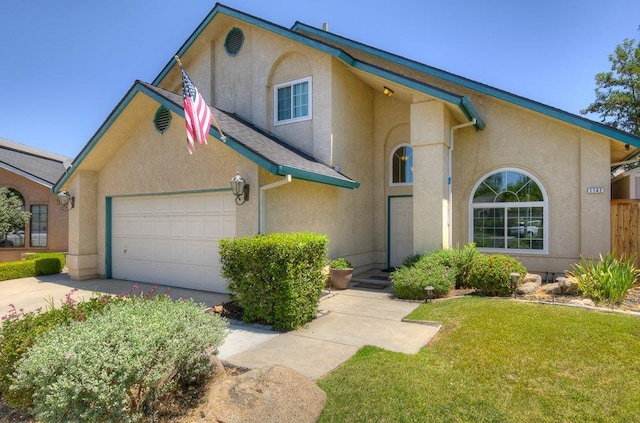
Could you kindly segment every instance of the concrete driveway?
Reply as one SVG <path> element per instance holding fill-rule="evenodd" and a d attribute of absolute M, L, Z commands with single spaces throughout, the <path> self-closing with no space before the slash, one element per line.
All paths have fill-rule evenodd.
<path fill-rule="evenodd" d="M 155 287 L 156 293 L 168 293 L 173 299 L 184 298 L 192 298 L 198 303 L 205 303 L 208 307 L 229 301 L 228 295 L 201 291 L 113 279 L 93 279 L 81 281 L 75 281 L 70 279 L 67 273 L 10 280 L 0 282 L 0 317 L 5 315 L 10 311 L 12 303 L 18 311 L 22 309 L 26 312 L 35 310 L 39 308 L 46 308 L 49 304 L 53 304 L 57 307 L 61 305 L 65 298 L 72 290 L 77 289 L 73 294 L 73 298 L 77 300 L 90 298 L 94 293 L 102 293 L 117 294 L 133 292 L 148 292 Z"/>

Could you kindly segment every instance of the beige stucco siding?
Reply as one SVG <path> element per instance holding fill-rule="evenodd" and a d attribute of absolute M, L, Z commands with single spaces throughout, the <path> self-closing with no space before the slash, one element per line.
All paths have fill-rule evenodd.
<path fill-rule="evenodd" d="M 453 181 L 454 217 L 454 243 L 464 244 L 469 241 L 469 204 L 473 186 L 489 173 L 502 168 L 513 168 L 525 170 L 536 177 L 542 184 L 548 196 L 549 224 L 549 254 L 517 254 L 529 270 L 540 271 L 561 272 L 577 259 L 580 254 L 609 251 L 609 195 L 595 195 L 586 193 L 588 186 L 603 186 L 609 193 L 608 182 L 609 144 L 607 140 L 541 115 L 500 101 L 484 98 L 482 113 L 487 125 L 484 131 L 478 131 L 468 128 L 456 132 L 453 161 L 454 177 Z"/>
<path fill-rule="evenodd" d="M 256 184 L 258 171 L 257 166 L 210 136 L 208 145 L 197 145 L 195 154 L 189 155 L 186 144 L 185 120 L 174 114 L 171 125 L 164 134 L 157 132 L 153 124 L 153 117 L 159 105 L 149 97 L 139 94 L 119 118 L 123 125 L 131 123 L 129 134 L 111 130 L 105 133 L 100 143 L 105 146 L 111 143 L 116 146 L 109 157 L 105 157 L 101 167 L 95 171 L 78 171 L 70 181 L 71 192 L 83 192 L 71 213 L 75 221 L 71 231 L 72 245 L 72 255 L 82 256 L 76 260 L 94 262 L 97 269 L 90 275 L 91 264 L 81 262 L 78 267 L 87 269 L 78 273 L 79 278 L 106 274 L 106 198 L 125 195 L 169 194 L 174 193 L 229 189 L 229 179 L 239 170 L 250 184 Z M 237 208 L 236 234 L 247 235 L 257 232 L 257 195 L 244 205 Z M 96 180 L 91 187 L 92 177 Z M 88 258 L 95 253 L 95 259 Z"/>

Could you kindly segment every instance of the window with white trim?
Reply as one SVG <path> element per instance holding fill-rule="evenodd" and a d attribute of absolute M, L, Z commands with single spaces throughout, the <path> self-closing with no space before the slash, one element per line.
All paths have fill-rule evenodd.
<path fill-rule="evenodd" d="M 547 196 L 542 185 L 531 175 L 519 169 L 503 169 L 487 175 L 477 184 L 472 192 L 470 207 L 470 241 L 474 242 L 479 249 L 504 252 L 519 252 L 544 253 L 548 251 L 548 211 Z"/>
<path fill-rule="evenodd" d="M 391 155 L 390 162 L 390 185 L 412 185 L 413 181 L 413 156 L 412 147 L 408 144 L 401 144 L 395 148 Z"/>
<path fill-rule="evenodd" d="M 312 113 L 312 78 L 310 77 L 276 85 L 274 88 L 274 109 L 275 125 L 311 119 Z"/>

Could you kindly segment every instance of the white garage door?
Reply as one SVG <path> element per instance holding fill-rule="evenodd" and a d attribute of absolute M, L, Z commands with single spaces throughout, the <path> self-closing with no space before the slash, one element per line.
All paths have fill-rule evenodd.
<path fill-rule="evenodd" d="M 189 194 L 116 198 L 112 199 L 112 278 L 153 283 L 217 292 L 226 292 L 226 282 L 221 278 L 218 245 L 220 239 L 235 236 L 235 206 L 233 194 L 225 193 L 199 193 Z"/>

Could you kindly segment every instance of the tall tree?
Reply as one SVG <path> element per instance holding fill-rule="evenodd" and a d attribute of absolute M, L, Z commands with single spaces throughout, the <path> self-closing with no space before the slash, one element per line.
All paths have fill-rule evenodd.
<path fill-rule="evenodd" d="M 7 233 L 20 229 L 23 229 L 30 217 L 30 213 L 23 210 L 23 200 L 6 187 L 0 187 L 0 238 L 4 238 Z"/>
<path fill-rule="evenodd" d="M 580 111 L 581 114 L 596 113 L 600 115 L 602 122 L 613 127 L 640 136 L 640 43 L 632 39 L 625 39 L 608 58 L 611 63 L 611 71 L 599 73 L 595 76 L 596 84 L 596 100 L 586 108 Z"/>

